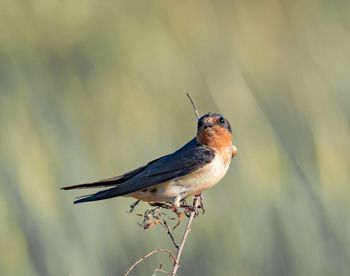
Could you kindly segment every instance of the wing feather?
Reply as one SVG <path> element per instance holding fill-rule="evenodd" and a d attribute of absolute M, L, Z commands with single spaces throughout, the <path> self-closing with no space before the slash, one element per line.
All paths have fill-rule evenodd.
<path fill-rule="evenodd" d="M 98 192 L 94 194 L 86 196 L 75 201 L 74 203 L 79 203 L 91 201 L 101 200 L 124 195 L 128 194 L 180 177 L 195 171 L 212 161 L 215 155 L 214 151 L 206 146 L 198 144 L 195 139 L 193 139 L 179 150 L 173 153 L 158 159 L 146 165 L 142 171 L 123 182 L 112 188 Z"/>
<path fill-rule="evenodd" d="M 78 189 L 89 188 L 93 188 L 106 187 L 115 186 L 124 182 L 135 176 L 145 170 L 148 166 L 154 162 L 155 162 L 161 158 L 157 158 L 146 165 L 140 167 L 136 169 L 119 176 L 114 177 L 105 179 L 99 181 L 88 183 L 86 183 L 75 185 L 63 187 L 60 189 L 67 190 Z M 163 158 L 165 157 L 160 157 Z"/>

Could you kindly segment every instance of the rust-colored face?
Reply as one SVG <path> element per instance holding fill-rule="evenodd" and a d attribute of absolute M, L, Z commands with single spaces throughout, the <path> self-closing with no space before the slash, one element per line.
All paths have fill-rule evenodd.
<path fill-rule="evenodd" d="M 232 133 L 231 128 L 229 123 L 222 115 L 214 113 L 208 113 L 200 118 L 198 121 L 197 137 L 197 141 L 202 144 L 215 148 L 219 148 L 228 147 L 232 145 Z"/>

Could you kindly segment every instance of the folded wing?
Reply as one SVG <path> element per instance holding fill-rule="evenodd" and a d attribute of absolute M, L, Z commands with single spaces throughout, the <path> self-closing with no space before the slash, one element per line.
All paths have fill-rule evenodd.
<path fill-rule="evenodd" d="M 149 187 L 158 184 L 183 176 L 196 171 L 213 160 L 215 155 L 214 151 L 207 147 L 199 144 L 193 139 L 188 143 L 177 151 L 173 153 L 152 161 L 146 165 L 119 177 L 108 179 L 98 182 L 88 184 L 84 184 L 63 188 L 65 189 L 84 188 L 93 187 L 114 186 L 115 184 L 115 187 L 95 193 L 95 194 L 85 196 L 73 202 L 75 203 L 79 203 L 106 199 L 129 194 Z"/>

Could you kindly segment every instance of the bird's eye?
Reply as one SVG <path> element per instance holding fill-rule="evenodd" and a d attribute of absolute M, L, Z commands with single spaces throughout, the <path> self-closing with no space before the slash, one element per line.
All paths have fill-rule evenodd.
<path fill-rule="evenodd" d="M 219 118 L 219 122 L 222 126 L 225 122 L 225 119 L 222 117 Z"/>

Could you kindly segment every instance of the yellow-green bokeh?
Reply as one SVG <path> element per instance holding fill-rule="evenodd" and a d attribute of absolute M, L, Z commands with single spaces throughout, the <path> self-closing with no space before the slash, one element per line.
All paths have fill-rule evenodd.
<path fill-rule="evenodd" d="M 0 275 L 121 275 L 137 258 L 156 247 L 171 248 L 171 244 L 163 229 L 156 227 L 145 233 L 137 224 L 140 218 L 126 212 L 132 200 L 123 198 L 76 206 L 72 205 L 73 198 L 85 192 L 62 192 L 60 187 L 117 175 L 178 148 L 194 136 L 196 124 L 191 107 L 184 94 L 190 91 L 202 113 L 213 111 L 222 113 L 231 121 L 239 154 L 232 162 L 227 176 L 213 189 L 205 193 L 206 214 L 196 219 L 182 259 L 179 275 L 296 276 L 348 275 L 350 268 L 350 124 L 350 4 L 346 1 L 132 1 L 100 1 L 94 0 L 56 1 L 4 1 L 0 4 Z M 136 269 L 133 275 L 151 275 L 160 262 L 168 269 L 170 262 L 165 256 L 157 255 Z M 144 203 L 137 212 L 147 208 Z"/>

